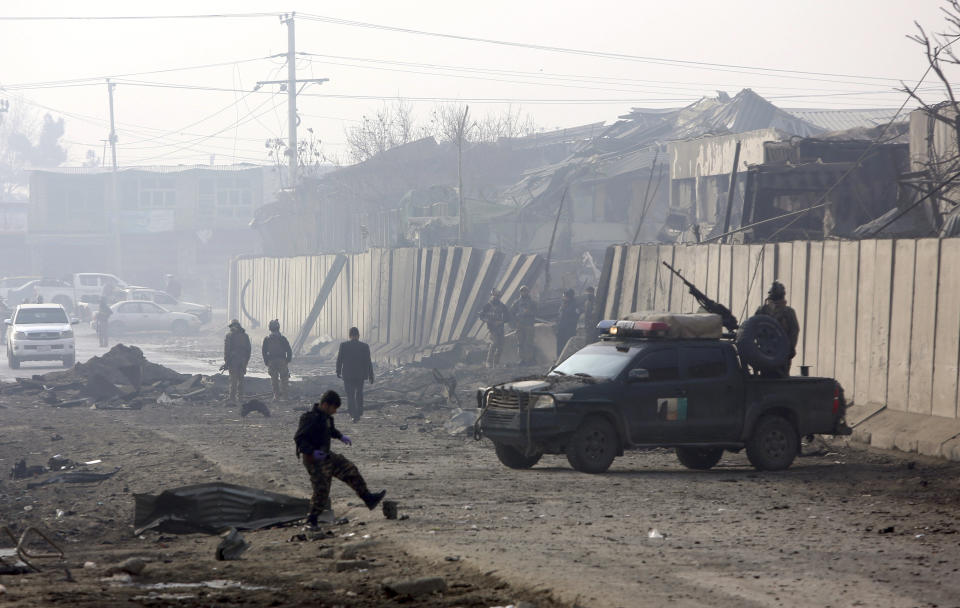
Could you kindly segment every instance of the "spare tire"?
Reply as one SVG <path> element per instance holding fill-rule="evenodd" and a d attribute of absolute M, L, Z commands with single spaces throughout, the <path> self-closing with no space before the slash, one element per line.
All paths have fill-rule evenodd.
<path fill-rule="evenodd" d="M 737 334 L 736 342 L 738 353 L 744 363 L 760 370 L 773 370 L 784 367 L 790 360 L 791 346 L 787 335 L 780 323 L 770 315 L 760 314 L 751 317 L 741 324 Z"/>

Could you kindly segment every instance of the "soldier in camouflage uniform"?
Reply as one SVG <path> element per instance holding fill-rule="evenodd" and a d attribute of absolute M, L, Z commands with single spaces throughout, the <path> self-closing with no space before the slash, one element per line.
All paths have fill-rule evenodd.
<path fill-rule="evenodd" d="M 220 370 L 229 371 L 230 385 L 228 401 L 233 402 L 244 396 L 243 383 L 251 353 L 251 344 L 248 336 L 238 319 L 233 319 L 229 325 L 229 330 L 225 337 L 224 348 L 224 363 Z"/>
<path fill-rule="evenodd" d="M 537 309 L 536 302 L 530 297 L 528 287 L 524 285 L 519 288 L 519 297 L 512 305 L 511 312 L 517 332 L 518 346 L 518 359 L 521 366 L 535 364 L 534 343 L 534 328 Z"/>
<path fill-rule="evenodd" d="M 490 336 L 491 341 L 486 360 L 487 367 L 495 367 L 499 364 L 505 338 L 505 325 L 509 316 L 509 311 L 506 306 L 501 300 L 501 294 L 499 290 L 493 288 L 488 302 L 484 304 L 480 312 L 480 318 L 486 323 Z"/>
<path fill-rule="evenodd" d="M 289 363 L 292 359 L 292 350 L 286 337 L 281 334 L 279 321 L 275 319 L 269 322 L 270 334 L 264 338 L 262 345 L 262 356 L 272 383 L 274 401 L 288 400 Z"/>
<path fill-rule="evenodd" d="M 386 490 L 374 493 L 370 492 L 364 479 L 355 465 L 347 458 L 330 450 L 331 439 L 337 439 L 348 446 L 352 445 L 351 439 L 339 431 L 334 424 L 333 417 L 341 403 L 340 395 L 331 390 L 323 394 L 320 402 L 315 404 L 311 410 L 301 415 L 297 432 L 294 437 L 297 455 L 301 455 L 311 481 L 313 492 L 307 522 L 312 529 L 317 526 L 319 516 L 325 511 L 330 510 L 330 490 L 332 478 L 336 477 L 351 487 L 370 510 L 374 509 L 384 497 Z"/>
<path fill-rule="evenodd" d="M 799 334 L 799 323 L 794 309 L 787 305 L 785 287 L 781 283 L 774 281 L 768 292 L 768 296 L 764 304 L 756 310 L 756 315 L 765 314 L 773 317 L 783 328 L 790 342 L 791 349 L 789 361 L 777 372 L 783 377 L 788 377 L 792 359 L 795 357 Z"/>

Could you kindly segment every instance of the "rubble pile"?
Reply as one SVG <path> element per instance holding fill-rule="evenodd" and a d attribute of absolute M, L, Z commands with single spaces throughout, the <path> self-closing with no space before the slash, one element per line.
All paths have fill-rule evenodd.
<path fill-rule="evenodd" d="M 95 357 L 68 370 L 36 375 L 29 379 L 18 378 L 16 383 L 0 387 L 1 392 L 35 395 L 44 402 L 54 407 L 69 407 L 92 406 L 98 409 L 139 409 L 148 403 L 155 403 L 163 396 L 176 399 L 195 399 L 207 397 L 208 389 L 217 383 L 198 375 L 181 374 L 164 366 L 149 362 L 138 347 L 118 344 L 102 356 Z"/>

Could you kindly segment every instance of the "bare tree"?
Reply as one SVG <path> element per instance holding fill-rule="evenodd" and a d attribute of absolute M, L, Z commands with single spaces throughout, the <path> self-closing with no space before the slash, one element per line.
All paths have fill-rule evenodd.
<path fill-rule="evenodd" d="M 946 101 L 931 104 L 921 97 L 921 82 L 912 87 L 902 82 L 902 90 L 920 104 L 925 113 L 933 119 L 949 126 L 954 135 L 953 149 L 944 157 L 943 151 L 934 149 L 932 137 L 928 138 L 928 156 L 927 167 L 932 178 L 939 183 L 957 171 L 960 148 L 960 103 L 955 95 L 954 88 L 946 72 L 960 65 L 960 61 L 953 47 L 960 38 L 960 0 L 947 0 L 947 4 L 942 8 L 947 26 L 945 31 L 928 33 L 919 22 L 915 22 L 918 33 L 907 36 L 923 48 L 929 67 L 928 73 L 933 72 L 941 83 L 946 96 Z"/>
<path fill-rule="evenodd" d="M 63 163 L 67 157 L 67 150 L 59 143 L 65 129 L 63 119 L 55 119 L 49 114 L 44 115 L 42 119 L 21 104 L 11 104 L 0 126 L 0 198 L 9 199 L 23 198 L 28 179 L 26 169 L 30 167 L 54 167 Z"/>
<path fill-rule="evenodd" d="M 346 140 L 350 159 L 354 162 L 362 162 L 394 147 L 407 143 L 417 138 L 412 109 L 409 103 L 401 99 L 391 105 L 385 104 L 372 116 L 364 115 L 358 125 L 346 129 Z"/>

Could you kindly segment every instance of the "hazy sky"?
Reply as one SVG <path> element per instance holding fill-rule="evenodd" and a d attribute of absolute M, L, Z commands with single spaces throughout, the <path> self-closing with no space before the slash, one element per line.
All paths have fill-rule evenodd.
<path fill-rule="evenodd" d="M 330 154 L 344 154 L 344 129 L 397 96 L 411 101 L 415 117 L 424 121 L 433 107 L 445 101 L 467 102 L 473 115 L 519 108 L 545 129 L 614 120 L 634 106 L 677 107 L 722 89 L 732 94 L 747 86 L 784 108 L 862 108 L 899 106 L 904 96 L 893 91 L 901 78 L 914 83 L 927 68 L 919 46 L 905 38 L 916 20 L 934 30 L 944 29 L 939 0 L 695 0 L 609 2 L 555 1 L 488 0 L 470 9 L 467 2 L 365 0 L 351 3 L 172 0 L 157 3 L 104 0 L 83 2 L 3 0 L 0 16 L 138 16 L 297 12 L 298 77 L 331 79 L 327 84 L 307 86 L 298 103 L 302 129 L 313 128 Z M 0 20 L 0 99 L 66 118 L 69 164 L 80 164 L 89 148 L 101 156 L 108 131 L 108 99 L 103 77 L 114 77 L 120 165 L 206 163 L 216 153 L 216 163 L 267 162 L 264 140 L 287 135 L 286 95 L 273 85 L 252 93 L 256 81 L 286 79 L 285 54 L 288 32 L 275 15 L 238 18 L 109 20 Z M 458 39 L 453 35 L 588 52 L 566 52 Z M 388 28 L 414 29 L 422 33 L 397 32 Z M 209 64 L 222 64 L 200 69 L 176 69 Z M 939 89 L 932 89 L 931 100 L 943 97 Z"/>

